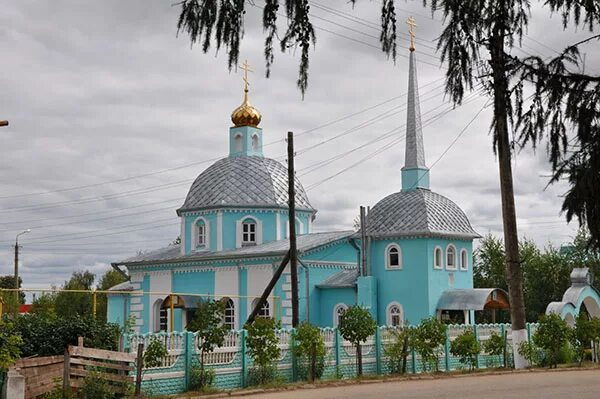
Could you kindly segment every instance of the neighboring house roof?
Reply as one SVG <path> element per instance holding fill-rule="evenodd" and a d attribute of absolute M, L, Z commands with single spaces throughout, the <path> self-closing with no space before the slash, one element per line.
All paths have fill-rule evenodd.
<path fill-rule="evenodd" d="M 118 284 L 110 288 L 109 287 L 109 291 L 133 291 L 134 289 L 133 285 L 129 282 L 131 281 L 125 281 L 125 282 Z"/>
<path fill-rule="evenodd" d="M 19 313 L 22 314 L 29 313 L 29 312 L 31 308 L 32 304 L 20 304 L 19 309 Z"/>
<path fill-rule="evenodd" d="M 358 277 L 358 269 L 350 269 L 348 270 L 344 270 L 333 275 L 328 278 L 317 285 L 318 288 L 354 288 L 356 285 L 356 281 Z"/>
<path fill-rule="evenodd" d="M 410 236 L 441 237 L 452 237 L 469 239 L 481 237 L 472 228 L 468 219 L 463 211 L 450 199 L 426 189 L 418 189 L 393 193 L 380 201 L 369 211 L 367 219 L 367 234 L 376 238 Z"/>
<path fill-rule="evenodd" d="M 289 239 L 283 239 L 269 242 L 259 245 L 215 252 L 198 252 L 187 255 L 181 255 L 179 245 L 175 245 L 138 255 L 124 260 L 120 262 L 114 262 L 113 265 L 143 264 L 146 263 L 169 263 L 191 261 L 201 261 L 217 259 L 274 256 L 284 255 L 289 250 Z M 353 231 L 339 231 L 335 232 L 315 233 L 300 235 L 297 236 L 297 247 L 300 254 L 334 242 L 349 238 L 353 233 Z"/>
<path fill-rule="evenodd" d="M 288 171 L 282 164 L 273 159 L 256 156 L 236 156 L 221 159 L 209 167 L 198 176 L 191 187 L 183 205 L 177 210 L 178 214 L 187 211 L 228 206 L 235 207 L 265 207 L 288 208 Z M 296 209 L 302 210 L 315 211 L 311 205 L 304 189 L 298 178 L 295 178 L 295 195 Z"/>
<path fill-rule="evenodd" d="M 496 288 L 477 288 L 473 289 L 450 289 L 443 292 L 438 301 L 437 308 L 439 310 L 483 310 L 490 301 L 508 304 L 508 294 L 504 290 Z M 491 296 L 493 292 L 495 292 L 504 297 L 501 301 L 494 300 Z M 497 308 L 505 308 L 500 306 L 493 306 Z"/>

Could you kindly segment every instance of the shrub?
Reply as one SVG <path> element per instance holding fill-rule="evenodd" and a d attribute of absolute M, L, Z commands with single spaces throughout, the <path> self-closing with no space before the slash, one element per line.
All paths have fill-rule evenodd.
<path fill-rule="evenodd" d="M 276 366 L 272 364 L 266 366 L 254 367 L 250 368 L 248 372 L 248 385 L 255 386 L 266 385 L 277 381 L 278 378 Z"/>
<path fill-rule="evenodd" d="M 15 361 L 19 359 L 21 351 L 22 339 L 19 335 L 15 334 L 13 324 L 4 319 L 0 319 L 0 374 L 5 372 Z"/>
<path fill-rule="evenodd" d="M 191 368 L 190 375 L 190 389 L 192 390 L 205 391 L 213 385 L 215 377 L 215 371 L 212 369 L 208 369 L 201 367 L 195 366 Z"/>
<path fill-rule="evenodd" d="M 543 354 L 541 349 L 539 348 L 533 343 L 526 341 L 520 343 L 518 349 L 519 354 L 525 358 L 531 366 L 535 366 L 541 364 L 543 358 Z"/>
<path fill-rule="evenodd" d="M 477 357 L 481 351 L 481 346 L 472 330 L 466 330 L 456 337 L 452 342 L 450 348 L 452 355 L 459 357 L 461 363 L 469 366 L 469 370 L 472 370 L 477 365 Z"/>
<path fill-rule="evenodd" d="M 255 370 L 251 373 L 256 377 L 248 380 L 252 381 L 251 385 L 263 385 L 273 380 L 275 375 L 275 371 L 271 364 L 279 357 L 280 353 L 278 345 L 278 340 L 275 330 L 278 326 L 277 322 L 271 318 L 266 318 L 258 317 L 250 324 L 246 325 L 248 335 L 246 340 L 247 352 L 252 358 L 256 366 Z"/>
<path fill-rule="evenodd" d="M 162 341 L 155 337 L 151 341 L 148 345 L 144 350 L 143 359 L 143 364 L 144 368 L 154 368 L 162 366 L 162 360 L 168 355 L 168 351 Z"/>
<path fill-rule="evenodd" d="M 319 328 L 307 322 L 302 322 L 294 332 L 294 346 L 293 350 L 294 354 L 298 360 L 298 371 L 302 378 L 306 378 L 312 382 L 316 379 L 321 378 L 324 368 L 324 359 L 326 352 L 325 344 Z"/>
<path fill-rule="evenodd" d="M 430 370 L 438 371 L 438 358 L 440 355 L 442 348 L 446 340 L 446 325 L 434 317 L 422 320 L 419 326 L 415 328 L 413 335 L 413 347 L 420 356 L 423 363 L 423 368 L 426 372 L 428 365 Z"/>
<path fill-rule="evenodd" d="M 591 342 L 598 342 L 600 339 L 600 319 L 596 318 L 588 319 L 584 314 L 580 314 L 576 321 L 575 327 L 571 339 L 574 350 L 580 365 L 584 361 L 586 349 L 590 347 Z"/>
<path fill-rule="evenodd" d="M 361 343 L 365 342 L 369 337 L 375 333 L 377 325 L 368 310 L 355 305 L 349 308 L 341 315 L 338 328 L 343 338 L 352 343 L 356 348 L 357 375 L 362 376 L 362 358 Z"/>
<path fill-rule="evenodd" d="M 407 327 L 402 328 L 391 331 L 393 341 L 384 348 L 384 354 L 388 361 L 388 366 L 391 374 L 395 374 L 402 373 L 403 375 L 406 371 L 407 359 L 410 351 L 411 329 Z"/>
<path fill-rule="evenodd" d="M 569 341 L 571 331 L 566 322 L 558 314 L 551 314 L 547 315 L 542 315 L 539 320 L 539 326 L 533 337 L 534 343 L 543 350 L 544 357 L 543 361 L 544 365 L 551 367 L 555 367 L 559 362 L 567 360 L 564 358 L 565 348 Z"/>
<path fill-rule="evenodd" d="M 492 366 L 495 366 L 499 364 L 503 364 L 505 360 L 504 356 L 506 348 L 505 338 L 496 333 L 492 332 L 488 340 L 484 342 L 483 347 L 484 351 L 488 354 L 497 358 L 499 362 L 492 361 Z M 506 364 L 503 365 L 506 367 Z"/>

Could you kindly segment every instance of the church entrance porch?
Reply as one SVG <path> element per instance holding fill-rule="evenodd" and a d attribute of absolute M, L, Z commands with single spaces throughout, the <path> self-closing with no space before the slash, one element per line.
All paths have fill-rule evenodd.
<path fill-rule="evenodd" d="M 452 324 L 474 324 L 475 320 L 475 312 L 491 312 L 494 324 L 495 322 L 496 312 L 500 310 L 506 310 L 510 307 L 508 298 L 508 294 L 504 290 L 496 288 L 491 288 L 487 289 L 453 289 L 444 291 L 439 299 L 437 307 L 437 316 L 441 321 Z"/>

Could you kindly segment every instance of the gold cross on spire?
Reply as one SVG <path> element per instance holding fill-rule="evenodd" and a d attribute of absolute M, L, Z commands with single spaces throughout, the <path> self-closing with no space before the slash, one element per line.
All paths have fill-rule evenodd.
<path fill-rule="evenodd" d="M 244 78 L 243 78 L 245 85 L 244 89 L 247 94 L 248 90 L 249 83 L 248 76 L 248 72 L 253 72 L 253 71 L 247 61 L 246 59 L 244 63 L 240 67 L 240 69 L 244 70 Z"/>
<path fill-rule="evenodd" d="M 409 49 L 411 52 L 415 50 L 414 40 L 415 36 L 415 33 L 414 28 L 419 27 L 417 26 L 416 21 L 413 16 L 410 16 L 407 20 L 406 22 L 409 27 L 410 41 L 410 45 Z"/>

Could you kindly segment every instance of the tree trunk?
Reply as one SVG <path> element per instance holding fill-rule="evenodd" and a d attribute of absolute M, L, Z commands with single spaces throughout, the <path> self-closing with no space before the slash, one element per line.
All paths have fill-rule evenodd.
<path fill-rule="evenodd" d="M 357 363 L 357 376 L 362 376 L 362 350 L 360 343 L 356 345 Z"/>
<path fill-rule="evenodd" d="M 508 114 L 510 99 L 508 92 L 507 59 L 504 50 L 505 30 L 502 26 L 494 28 L 494 32 L 490 42 L 491 64 L 493 73 L 495 136 L 499 166 L 505 250 L 506 272 L 509 293 L 513 349 L 516 369 L 527 367 L 527 362 L 518 352 L 519 344 L 527 340 L 525 309 L 523 294 L 522 274 L 520 264 L 518 242 L 511 159 L 511 149 L 508 124 Z"/>

